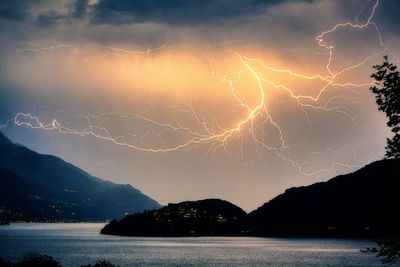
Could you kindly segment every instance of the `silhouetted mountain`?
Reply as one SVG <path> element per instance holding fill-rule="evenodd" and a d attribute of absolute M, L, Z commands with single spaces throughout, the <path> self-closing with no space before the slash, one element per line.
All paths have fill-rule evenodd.
<path fill-rule="evenodd" d="M 120 221 L 113 221 L 102 230 L 103 234 L 125 235 L 132 236 L 189 236 L 222 235 L 279 236 L 357 236 L 361 237 L 384 236 L 400 236 L 400 217 L 398 213 L 400 206 L 400 160 L 382 160 L 368 165 L 353 173 L 336 177 L 326 182 L 317 183 L 309 186 L 291 188 L 246 216 L 244 211 L 228 202 L 214 199 L 171 204 L 158 210 L 128 216 Z"/>
<path fill-rule="evenodd" d="M 99 179 L 68 163 L 54 156 L 39 154 L 23 146 L 13 143 L 0 132 L 0 221 L 8 220 L 13 221 L 19 220 L 30 221 L 97 221 L 117 218 L 121 218 L 128 213 L 132 213 L 159 208 L 160 204 L 129 185 L 121 185 Z"/>
<path fill-rule="evenodd" d="M 215 199 L 206 199 L 207 200 L 181 202 L 177 204 L 171 204 L 158 210 L 151 211 L 127 216 L 120 221 L 113 221 L 104 227 L 100 233 L 104 234 L 135 236 L 216 236 L 241 235 L 241 228 L 240 221 L 246 214 L 242 209 L 226 201 Z"/>
<path fill-rule="evenodd" d="M 398 213 L 400 208 L 400 160 L 383 160 L 372 163 L 353 173 L 339 176 L 328 181 L 314 184 L 309 186 L 287 189 L 285 193 L 278 196 L 251 213 L 246 218 L 252 235 L 299 235 L 308 236 L 312 235 L 363 236 L 387 236 L 400 235 L 400 217 Z"/>

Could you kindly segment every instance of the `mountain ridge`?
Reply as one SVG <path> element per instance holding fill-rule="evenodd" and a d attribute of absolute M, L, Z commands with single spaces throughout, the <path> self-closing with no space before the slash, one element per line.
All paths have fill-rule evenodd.
<path fill-rule="evenodd" d="M 102 233 L 114 235 L 180 236 L 218 235 L 269 236 L 330 236 L 353 237 L 400 236 L 400 221 L 396 212 L 400 206 L 400 160 L 381 160 L 367 165 L 352 173 L 337 176 L 325 182 L 319 182 L 310 185 L 290 188 L 253 211 L 247 214 L 243 210 L 243 214 L 238 217 L 230 231 L 224 232 L 219 229 L 212 217 L 190 222 L 191 230 L 179 231 L 170 228 L 181 224 L 185 220 L 186 212 L 180 213 L 181 205 L 189 205 L 195 208 L 196 201 L 187 201 L 176 204 L 170 204 L 164 208 L 147 213 L 129 215 L 119 221 L 115 220 L 103 228 Z M 226 214 L 225 205 L 218 204 L 220 214 Z M 227 203 L 234 205 L 224 200 L 219 200 L 219 203 Z M 158 210 L 162 214 L 160 218 L 157 214 Z M 156 221 L 160 219 L 163 223 Z M 169 211 L 165 212 L 168 207 Z"/>
<path fill-rule="evenodd" d="M 10 140 L 0 131 L 0 181 L 3 189 L 13 184 L 13 179 L 18 180 L 25 191 L 30 187 L 29 194 L 19 192 L 14 183 L 15 194 L 13 201 L 22 205 L 13 205 L 4 197 L 0 197 L 0 220 L 41 221 L 101 221 L 121 218 L 127 213 L 132 213 L 162 207 L 157 202 L 130 185 L 123 185 L 100 179 L 56 156 L 40 154 Z M 34 208 L 29 204 L 30 208 L 36 210 L 37 214 L 28 211 L 23 205 L 27 205 L 26 196 L 32 195 L 36 197 L 34 202 L 40 206 L 45 205 L 47 207 Z M 53 207 L 54 211 L 48 209 L 49 205 Z M 30 215 L 24 218 L 25 213 Z M 36 189 L 40 194 L 35 194 Z M 9 185 L 3 183 L 10 183 Z"/>
<path fill-rule="evenodd" d="M 391 159 L 373 162 L 352 173 L 337 176 L 325 182 L 319 182 L 311 185 L 291 188 L 249 213 L 247 220 L 254 235 L 326 235 L 353 236 L 383 235 L 395 233 L 399 234 L 396 223 L 400 225 L 400 221 L 394 211 L 400 207 L 400 160 Z"/>

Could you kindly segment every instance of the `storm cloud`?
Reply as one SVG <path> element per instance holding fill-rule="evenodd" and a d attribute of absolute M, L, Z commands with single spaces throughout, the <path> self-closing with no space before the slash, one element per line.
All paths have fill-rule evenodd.
<path fill-rule="evenodd" d="M 262 60 L 267 67 L 285 68 L 310 75 L 318 74 L 327 77 L 328 50 L 318 45 L 316 36 L 342 22 L 365 22 L 375 1 L 361 0 L 344 1 L 324 0 L 110 0 L 2 0 L 0 4 L 0 125 L 4 124 L 18 112 L 35 114 L 49 124 L 55 117 L 69 126 L 84 130 L 86 120 L 73 119 L 82 114 L 102 114 L 112 111 L 145 114 L 154 119 L 175 125 L 177 119 L 194 127 L 176 106 L 185 108 L 189 100 L 211 122 L 213 117 L 217 123 L 212 129 L 231 127 L 247 113 L 232 96 L 227 79 L 221 79 L 222 75 L 242 73 L 241 80 L 235 85 L 249 102 L 255 104 L 259 96 L 253 77 L 237 57 L 227 51 L 234 50 L 246 56 Z M 10 124 L 0 130 L 13 140 L 40 152 L 59 156 L 97 176 L 122 183 L 129 183 L 163 203 L 211 197 L 218 197 L 232 201 L 249 211 L 291 186 L 307 184 L 353 170 L 349 168 L 339 167 L 318 176 L 305 176 L 271 151 L 266 150 L 260 155 L 249 138 L 238 138 L 229 143 L 235 152 L 235 144 L 243 143 L 243 159 L 236 153 L 229 155 L 223 149 L 208 153 L 208 147 L 194 146 L 187 150 L 168 153 L 146 153 L 119 146 L 87 136 L 64 135 L 56 131 L 42 131 Z M 329 169 L 333 160 L 356 165 L 384 155 L 385 137 L 390 133 L 385 126 L 385 115 L 377 111 L 373 96 L 367 86 L 354 88 L 327 88 L 320 105 L 333 105 L 348 111 L 355 123 L 341 113 L 299 108 L 283 90 L 266 85 L 266 92 L 272 96 L 266 100 L 267 107 L 283 128 L 291 156 L 300 162 L 306 161 L 306 171 L 312 172 L 318 169 Z M 326 34 L 325 39 L 334 46 L 331 67 L 333 72 L 356 63 L 372 54 L 379 53 L 358 69 L 344 74 L 336 82 L 369 83 L 373 65 L 382 61 L 381 48 L 376 30 L 371 25 L 364 29 L 341 28 L 336 32 Z M 381 0 L 373 18 L 382 33 L 382 40 L 394 55 L 400 55 L 399 20 L 400 2 L 396 0 Z M 274 73 L 249 60 L 263 77 L 287 84 L 297 94 L 313 94 L 321 87 L 320 80 L 313 83 Z M 120 137 L 128 131 L 143 136 L 156 130 L 141 120 L 123 119 L 106 124 Z M 153 139 L 138 139 L 145 145 L 175 143 L 187 137 L 166 132 L 163 140 L 157 136 Z M 275 128 L 262 128 L 267 134 L 264 139 L 274 146 L 279 139 Z M 304 115 L 305 110 L 309 112 L 309 117 Z"/>
<path fill-rule="evenodd" d="M 92 18 L 95 23 L 107 23 L 118 24 L 151 22 L 155 22 L 175 25 L 184 24 L 207 24 L 219 21 L 224 21 L 229 19 L 260 14 L 266 11 L 264 10 L 271 6 L 290 1 L 291 0 L 205 0 L 201 1 L 197 0 L 150 0 L 146 1 L 136 0 L 131 1 L 123 0 L 118 1 L 106 0 L 101 0 L 93 6 L 93 11 Z M 299 1 L 311 2 L 311 0 L 296 0 Z"/>
<path fill-rule="evenodd" d="M 92 24 L 110 24 L 115 25 L 151 22 L 172 25 L 185 25 L 208 24 L 216 22 L 221 22 L 232 19 L 263 14 L 269 7 L 289 2 L 311 2 L 314 0 L 202 0 L 120 0 L 100 0 L 92 4 L 87 0 L 75 0 L 64 2 L 67 11 L 61 12 L 53 9 L 45 12 L 35 14 L 32 7 L 36 1 L 25 0 L 23 1 L 3 1 L 0 5 L 0 17 L 12 20 L 23 20 L 30 19 L 35 21 L 41 26 L 47 26 L 70 22 L 75 19 L 83 19 L 87 18 Z"/>

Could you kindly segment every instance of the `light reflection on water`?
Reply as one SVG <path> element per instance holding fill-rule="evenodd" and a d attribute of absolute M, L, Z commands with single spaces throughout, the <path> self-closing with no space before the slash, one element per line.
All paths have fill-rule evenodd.
<path fill-rule="evenodd" d="M 338 266 L 342 267 L 355 266 L 383 266 L 374 256 L 361 253 L 359 249 L 374 245 L 370 241 L 353 239 L 300 239 L 278 238 L 226 237 L 170 238 L 123 237 L 99 235 L 99 231 L 104 224 L 86 224 L 15 224 L 0 227 L 0 255 L 6 259 L 17 260 L 27 253 L 32 252 L 47 254 L 60 261 L 63 266 L 77 266 L 94 262 L 101 259 L 106 259 L 119 266 L 300 266 Z"/>

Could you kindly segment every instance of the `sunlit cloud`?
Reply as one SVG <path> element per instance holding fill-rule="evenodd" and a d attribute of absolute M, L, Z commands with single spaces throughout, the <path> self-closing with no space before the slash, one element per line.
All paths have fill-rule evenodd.
<path fill-rule="evenodd" d="M 387 132 L 369 93 L 371 67 L 387 53 L 397 59 L 396 54 L 384 34 L 389 28 L 380 29 L 378 20 L 385 5 L 377 0 L 348 4 L 352 9 L 348 16 L 336 17 L 346 5 L 322 1 L 239 1 L 227 12 L 220 14 L 206 5 L 170 3 L 164 7 L 167 13 L 159 13 L 158 9 L 122 1 L 112 4 L 107 1 L 58 2 L 46 10 L 43 3 L 35 5 L 29 2 L 21 6 L 3 6 L 0 10 L 15 8 L 15 18 L 2 16 L 2 20 L 21 28 L 32 27 L 37 36 L 18 32 L 10 35 L 10 29 L 3 29 L 1 73 L 4 86 L 18 88 L 40 102 L 25 106 L 17 105 L 13 111 L 3 115 L 4 121 L 2 128 L 34 129 L 43 134 L 58 133 L 60 140 L 67 135 L 88 143 L 93 139 L 101 141 L 96 147 L 113 145 L 125 153 L 131 153 L 159 169 L 158 173 L 169 172 L 163 165 L 163 155 L 168 153 L 190 164 L 207 165 L 211 160 L 217 162 L 211 171 L 213 177 L 221 176 L 217 187 L 229 180 L 239 180 L 245 176 L 248 183 L 258 183 L 267 187 L 273 177 L 289 176 L 270 192 L 275 192 L 285 184 L 298 184 L 302 178 L 310 182 L 339 173 L 350 171 L 382 156 L 384 139 Z M 163 189 L 153 189 L 151 185 L 164 179 L 154 178 L 155 170 L 146 176 L 144 169 L 137 172 L 147 178 L 136 178 L 135 182 L 147 190 L 169 200 Z M 266 199 L 264 194 L 245 200 L 246 196 L 238 197 L 240 190 L 234 190 L 224 197 L 250 208 Z M 182 179 L 196 180 L 195 184 L 201 183 L 202 178 L 197 173 L 188 178 L 171 169 L 163 183 L 175 183 Z M 186 192 L 177 199 L 196 198 L 208 194 L 205 181 L 201 190 Z M 239 169 L 237 178 L 222 174 L 217 165 Z M 209 22 L 200 16 L 187 16 L 185 10 L 211 12 Z M 130 169 L 126 166 L 113 173 L 105 172 L 109 176 L 125 177 Z M 374 132 L 366 132 L 372 125 L 378 127 L 382 140 L 371 141 Z M 211 6 L 225 6 L 227 1 L 210 1 Z M 271 172 L 261 179 L 265 166 L 270 166 Z M 83 167 L 92 168 L 99 165 L 86 162 Z M 24 22 L 13 22 L 17 16 L 24 17 Z M 282 165 L 289 169 L 290 175 L 283 174 Z M 141 8 L 145 10 L 140 16 L 135 13 Z M 281 162 L 278 168 L 271 164 L 276 161 Z M 327 9 L 333 10 L 333 15 L 328 16 Z"/>

